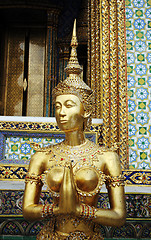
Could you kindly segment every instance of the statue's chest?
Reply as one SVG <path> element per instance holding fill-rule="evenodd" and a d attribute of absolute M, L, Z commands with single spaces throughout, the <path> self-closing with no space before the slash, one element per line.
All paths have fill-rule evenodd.
<path fill-rule="evenodd" d="M 101 188 L 105 180 L 105 176 L 102 172 L 97 170 L 95 167 L 89 166 L 82 166 L 81 168 L 77 168 L 73 169 L 73 177 L 76 188 L 80 195 L 89 196 L 97 194 Z M 64 167 L 62 166 L 54 166 L 53 168 L 49 169 L 46 173 L 45 178 L 45 182 L 49 190 L 53 193 L 57 195 L 57 192 L 59 195 L 60 188 L 62 184 L 64 176 Z"/>
<path fill-rule="evenodd" d="M 50 154 L 49 163 L 46 171 L 45 172 L 44 182 L 47 186 L 51 193 L 55 196 L 59 196 L 60 187 L 61 187 L 63 181 L 64 175 L 64 169 L 70 167 L 71 164 L 72 166 L 72 175 L 75 185 L 76 188 L 79 194 L 85 196 L 91 196 L 96 194 L 100 191 L 102 186 L 105 181 L 105 176 L 101 170 L 101 166 L 98 159 L 98 154 L 100 154 L 100 151 L 98 147 L 93 148 L 93 146 L 88 146 L 88 148 L 78 149 L 78 151 L 75 149 L 72 151 L 68 149 L 64 149 L 61 147 L 56 148 L 51 150 Z"/>

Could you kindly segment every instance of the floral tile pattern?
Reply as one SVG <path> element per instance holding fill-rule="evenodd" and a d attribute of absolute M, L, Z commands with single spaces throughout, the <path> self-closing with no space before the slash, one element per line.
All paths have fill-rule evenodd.
<path fill-rule="evenodd" d="M 24 137 L 6 137 L 5 160 L 4 158 L 3 161 L 3 165 L 4 163 L 21 164 L 28 164 L 32 155 L 33 155 L 35 151 L 32 146 L 32 143 L 38 144 L 41 147 L 47 147 L 48 145 L 52 145 L 57 143 L 63 140 L 64 139 L 58 139 L 38 137 L 33 138 L 29 137 L 30 138 Z"/>
<path fill-rule="evenodd" d="M 131 169 L 151 169 L 151 164 L 150 160 L 151 154 L 151 0 L 126 0 L 126 29 L 127 51 L 127 68 L 128 90 L 128 106 L 129 134 L 129 164 Z"/>
<path fill-rule="evenodd" d="M 36 133 L 19 132 L 13 131 L 6 132 L 2 131 L 4 132 L 0 132 L 0 164 L 12 166 L 13 165 L 17 165 L 21 166 L 28 165 L 31 158 L 31 157 L 35 152 L 33 145 L 37 145 L 42 148 L 44 147 L 48 147 L 49 145 L 53 145 L 63 141 L 65 136 L 64 133 L 57 132 L 41 133 L 36 132 Z M 87 132 L 85 135 L 86 138 L 94 142 L 98 141 L 97 140 L 97 133 L 95 132 L 89 133 L 91 132 Z"/>

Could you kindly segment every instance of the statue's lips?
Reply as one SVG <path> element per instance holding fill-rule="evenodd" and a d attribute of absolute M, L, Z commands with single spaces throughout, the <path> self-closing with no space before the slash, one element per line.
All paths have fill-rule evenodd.
<path fill-rule="evenodd" d="M 60 122 L 61 124 L 66 123 L 67 123 L 67 120 L 60 120 Z"/>

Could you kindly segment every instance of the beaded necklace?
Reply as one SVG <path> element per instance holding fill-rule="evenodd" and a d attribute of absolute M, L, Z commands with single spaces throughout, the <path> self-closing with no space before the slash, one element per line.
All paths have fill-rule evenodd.
<path fill-rule="evenodd" d="M 74 178 L 77 173 L 77 172 L 82 170 L 83 169 L 93 169 L 93 172 L 97 175 L 98 183 L 96 187 L 93 191 L 86 192 L 79 189 L 75 181 L 76 188 L 81 197 L 90 197 L 98 193 L 101 189 L 105 181 L 105 174 L 103 174 L 103 172 L 98 169 L 94 163 L 99 161 L 98 159 L 98 155 L 101 155 L 103 151 L 101 150 L 99 146 L 88 140 L 86 140 L 83 144 L 76 146 L 70 146 L 65 144 L 65 142 L 62 142 L 56 145 L 51 147 L 49 154 L 50 154 L 49 164 L 48 168 L 45 172 L 43 179 L 44 184 L 46 185 L 48 189 L 52 194 L 53 196 L 58 197 L 59 197 L 59 192 L 55 192 L 51 189 L 48 187 L 47 174 L 49 172 L 54 168 L 61 167 L 63 168 L 72 165 L 72 166 L 74 170 Z"/>

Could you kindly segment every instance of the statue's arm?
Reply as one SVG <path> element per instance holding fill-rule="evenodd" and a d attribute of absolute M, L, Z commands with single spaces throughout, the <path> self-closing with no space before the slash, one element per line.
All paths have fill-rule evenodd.
<path fill-rule="evenodd" d="M 111 226 L 120 226 L 124 224 L 126 219 L 126 210 L 125 197 L 124 188 L 123 184 L 121 180 L 121 167 L 118 155 L 116 153 L 112 152 L 106 152 L 104 158 L 105 156 L 105 173 L 111 177 L 111 181 L 110 184 L 107 184 L 109 199 L 110 205 L 110 209 L 97 209 L 95 216 L 94 221 L 101 224 Z M 112 180 L 112 179 L 116 181 L 112 181 Z"/>
<path fill-rule="evenodd" d="M 28 174 L 27 173 L 28 178 L 26 179 L 26 183 L 25 188 L 23 202 L 23 217 L 29 220 L 34 220 L 41 219 L 42 217 L 42 207 L 44 207 L 40 204 L 39 203 L 40 195 L 42 187 L 42 183 L 40 180 L 40 175 L 44 172 L 46 163 L 45 162 L 45 153 L 43 152 L 36 152 L 32 157 L 30 162 Z"/>

